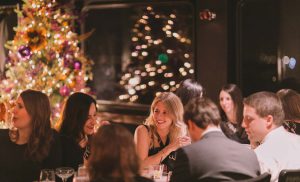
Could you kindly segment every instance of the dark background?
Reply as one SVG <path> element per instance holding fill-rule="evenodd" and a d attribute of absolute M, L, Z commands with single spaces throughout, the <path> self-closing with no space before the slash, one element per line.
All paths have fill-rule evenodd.
<path fill-rule="evenodd" d="M 241 88 L 245 96 L 257 91 L 264 90 L 276 91 L 280 88 L 285 87 L 293 88 L 299 91 L 299 67 L 297 63 L 295 69 L 290 69 L 281 63 L 281 58 L 284 56 L 294 57 L 297 61 L 300 55 L 300 20 L 299 22 L 300 12 L 296 10 L 300 5 L 300 1 L 294 0 L 189 0 L 184 1 L 189 3 L 193 9 L 192 13 L 194 17 L 193 23 L 194 33 L 193 37 L 196 78 L 205 88 L 207 95 L 217 101 L 220 88 L 227 83 L 237 83 Z M 91 3 L 95 5 L 100 4 L 133 3 L 140 3 L 151 2 L 159 3 L 163 2 L 172 4 L 173 1 L 133 1 L 95 1 Z M 199 13 L 205 9 L 209 9 L 217 14 L 216 20 L 208 22 L 200 20 Z M 84 4 L 92 1 L 77 1 L 73 1 L 78 11 L 80 11 Z M 1 0 L 0 5 L 14 4 L 20 1 L 12 0 Z M 117 35 L 113 40 L 122 43 L 122 35 Z M 77 25 L 79 30 L 80 25 Z M 119 38 L 121 40 L 114 40 Z"/>

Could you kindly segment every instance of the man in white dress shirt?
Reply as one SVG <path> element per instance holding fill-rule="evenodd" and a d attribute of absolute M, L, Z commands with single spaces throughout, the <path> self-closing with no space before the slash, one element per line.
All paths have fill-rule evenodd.
<path fill-rule="evenodd" d="M 251 95 L 244 100 L 244 117 L 242 125 L 245 129 L 248 135 L 248 137 L 251 143 L 260 143 L 260 145 L 255 148 L 255 152 L 258 158 L 260 165 L 261 169 L 261 173 L 267 172 L 272 175 L 271 180 L 273 182 L 278 181 L 278 177 L 281 170 L 286 169 L 300 169 L 300 136 L 290 133 L 285 130 L 282 125 L 284 117 L 284 113 L 280 99 L 277 97 L 275 93 L 269 92 L 258 92 Z"/>

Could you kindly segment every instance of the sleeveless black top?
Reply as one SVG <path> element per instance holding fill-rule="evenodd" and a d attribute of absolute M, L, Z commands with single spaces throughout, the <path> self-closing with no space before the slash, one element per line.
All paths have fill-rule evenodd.
<path fill-rule="evenodd" d="M 155 134 L 158 139 L 159 147 L 154 147 L 150 148 L 148 152 L 148 156 L 151 156 L 156 154 L 166 147 L 170 142 L 170 139 L 168 135 L 167 138 L 167 139 L 165 144 L 164 145 L 160 137 L 156 132 Z M 173 171 L 175 161 L 176 157 L 176 153 L 177 152 L 173 151 L 162 161 L 161 162 L 161 163 L 166 165 L 167 167 L 167 171 Z M 147 125 L 143 125 L 147 128 L 147 129 L 149 133 L 149 129 Z"/>

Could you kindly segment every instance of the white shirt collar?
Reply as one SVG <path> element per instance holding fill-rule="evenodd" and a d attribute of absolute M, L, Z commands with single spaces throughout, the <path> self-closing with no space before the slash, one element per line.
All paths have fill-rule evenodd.
<path fill-rule="evenodd" d="M 267 134 L 262 141 L 261 144 L 268 140 L 269 138 L 273 138 L 273 136 L 276 136 L 281 133 L 286 131 L 283 126 L 281 126 L 279 127 L 274 129 Z"/>
<path fill-rule="evenodd" d="M 201 137 L 202 137 L 206 134 L 210 132 L 217 131 L 222 132 L 220 128 L 218 127 L 211 127 L 207 128 L 202 134 Z"/>

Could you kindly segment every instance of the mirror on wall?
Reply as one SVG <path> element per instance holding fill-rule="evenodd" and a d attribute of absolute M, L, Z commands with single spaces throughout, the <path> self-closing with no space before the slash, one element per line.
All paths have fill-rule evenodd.
<path fill-rule="evenodd" d="M 194 47 L 193 36 L 194 32 L 193 9 L 193 5 L 185 1 L 149 3 L 144 1 L 140 3 L 99 4 L 95 3 L 89 4 L 84 6 L 82 11 L 84 18 L 81 28 L 82 33 L 91 35 L 81 44 L 86 55 L 94 61 L 93 71 L 94 75 L 94 80 L 89 84 L 95 92 L 97 99 L 121 102 L 131 102 L 143 104 L 150 104 L 156 92 L 169 91 L 175 91 L 181 80 L 189 77 L 193 77 L 194 73 Z"/>
<path fill-rule="evenodd" d="M 300 66 L 298 62 L 300 58 L 300 34 L 298 30 L 300 28 L 300 24 L 297 18 L 300 14 L 297 8 L 300 4 L 300 2 L 291 0 L 242 0 L 238 2 L 237 11 L 237 44 L 238 76 L 238 80 L 245 96 L 257 91 L 266 90 L 275 92 L 282 88 L 291 88 L 300 91 Z"/>

